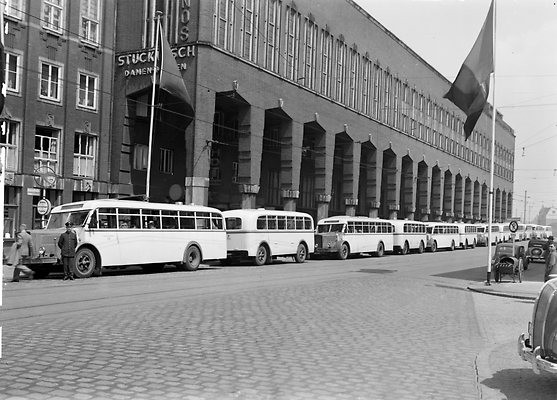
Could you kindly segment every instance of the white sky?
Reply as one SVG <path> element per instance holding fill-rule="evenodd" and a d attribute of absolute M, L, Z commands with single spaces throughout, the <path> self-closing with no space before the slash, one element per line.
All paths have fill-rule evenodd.
<path fill-rule="evenodd" d="M 503 114 L 505 121 L 514 129 L 516 136 L 514 197 L 513 216 L 524 217 L 524 197 L 527 190 L 526 219 L 535 218 L 542 206 L 557 206 L 557 0 L 496 0 L 495 101 L 497 110 Z M 354 0 L 366 11 L 448 79 L 453 81 L 476 39 L 487 14 L 491 0 Z M 492 103 L 492 92 L 488 99 Z"/>

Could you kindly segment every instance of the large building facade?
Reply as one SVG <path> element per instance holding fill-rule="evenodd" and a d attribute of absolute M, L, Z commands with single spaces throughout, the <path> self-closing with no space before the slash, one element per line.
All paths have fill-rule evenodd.
<path fill-rule="evenodd" d="M 12 237 L 20 222 L 31 228 L 40 228 L 43 217 L 37 211 L 37 204 L 42 197 L 46 198 L 54 205 L 98 196 L 112 191 L 107 167 L 111 152 L 109 141 L 112 116 L 112 85 L 113 81 L 115 6 L 114 1 L 89 0 L 6 0 L 3 20 L 7 27 L 4 36 L 6 66 L 5 83 L 7 92 L 2 118 L 1 146 L 6 148 L 4 237 Z"/>
<path fill-rule="evenodd" d="M 463 133 L 464 114 L 443 97 L 451 83 L 351 0 L 55 0 L 8 0 L 5 15 L 8 28 L 5 38 L 7 95 L 1 143 L 7 150 L 5 233 L 12 233 L 20 221 L 39 227 L 42 219 L 35 206 L 44 195 L 53 205 L 83 199 L 145 194 L 148 162 L 151 154 L 150 197 L 153 201 L 194 202 L 224 209 L 261 207 L 305 211 L 318 218 L 342 213 L 408 219 L 486 221 L 487 214 L 491 140 L 491 112 L 485 111 L 467 142 Z M 193 113 L 184 113 L 177 103 L 158 97 L 152 108 L 151 95 L 155 35 L 154 12 L 161 11 L 162 26 L 192 99 Z M 504 220 L 511 215 L 515 132 L 496 114 L 494 220 Z M 155 109 L 153 144 L 149 147 L 150 109 Z"/>
<path fill-rule="evenodd" d="M 134 96 L 139 87 L 149 86 L 155 10 L 162 11 L 162 24 L 192 98 L 195 115 L 187 128 L 177 115 L 157 118 L 153 151 L 154 165 L 161 167 L 150 178 L 156 185 L 156 199 L 195 202 L 224 209 L 262 207 L 306 211 L 319 218 L 337 214 L 352 214 L 408 219 L 486 221 L 487 214 L 491 140 L 491 112 L 485 111 L 468 141 L 463 137 L 464 114 L 443 97 L 451 83 L 351 0 L 217 0 L 147 1 L 119 0 L 116 42 L 115 103 L 112 149 L 121 148 L 121 159 L 112 159 L 112 179 L 132 195 L 145 191 L 145 166 L 138 162 L 146 147 L 148 95 Z M 494 197 L 494 219 L 503 221 L 511 215 L 515 134 L 498 113 L 496 122 Z M 163 171 L 169 156 L 173 161 L 173 169 Z"/>

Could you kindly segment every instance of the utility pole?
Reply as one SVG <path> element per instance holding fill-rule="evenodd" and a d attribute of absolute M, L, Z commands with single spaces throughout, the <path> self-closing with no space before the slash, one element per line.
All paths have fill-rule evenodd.
<path fill-rule="evenodd" d="M 525 189 L 524 202 L 524 215 L 523 213 L 524 218 L 523 219 L 526 224 L 526 210 L 527 204 L 526 206 L 527 198 L 527 192 Z"/>

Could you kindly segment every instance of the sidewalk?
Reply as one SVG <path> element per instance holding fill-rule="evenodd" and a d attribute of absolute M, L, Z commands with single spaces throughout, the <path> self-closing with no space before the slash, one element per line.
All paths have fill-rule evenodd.
<path fill-rule="evenodd" d="M 468 289 L 475 292 L 498 296 L 530 300 L 535 300 L 537 297 L 540 290 L 543 285 L 543 282 L 535 281 L 526 281 L 513 283 L 511 279 L 509 282 L 505 281 L 501 283 L 491 282 L 491 285 L 486 285 L 486 282 L 477 282 L 471 283 L 468 287 Z"/>

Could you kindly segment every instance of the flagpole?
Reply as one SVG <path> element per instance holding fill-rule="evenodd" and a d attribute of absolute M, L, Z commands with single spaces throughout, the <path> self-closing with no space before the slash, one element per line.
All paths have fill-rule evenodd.
<path fill-rule="evenodd" d="M 147 170 L 146 185 L 146 199 L 149 200 L 150 194 L 150 178 L 151 170 L 152 152 L 152 148 L 154 125 L 155 104 L 155 100 L 157 79 L 157 61 L 159 53 L 158 49 L 159 45 L 160 29 L 160 17 L 162 14 L 162 12 L 156 10 L 154 20 L 156 24 L 155 45 L 154 60 L 152 82 L 151 105 L 150 122 L 149 133 L 148 156 Z"/>
<path fill-rule="evenodd" d="M 492 124 L 491 145 L 490 168 L 489 200 L 488 203 L 488 249 L 487 272 L 486 285 L 491 285 L 492 253 L 491 241 L 492 235 L 492 227 L 494 196 L 493 186 L 494 176 L 495 141 L 495 135 L 497 114 L 495 102 L 495 81 L 496 37 L 496 0 L 493 0 L 493 64 L 492 85 L 491 89 L 492 91 Z"/>

